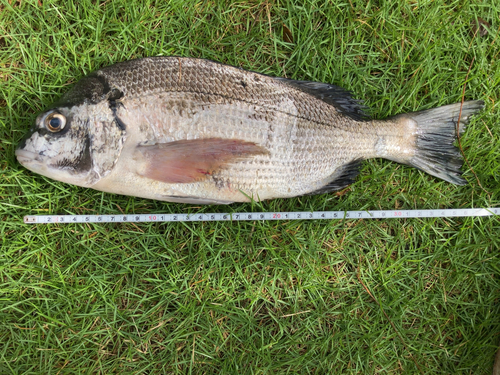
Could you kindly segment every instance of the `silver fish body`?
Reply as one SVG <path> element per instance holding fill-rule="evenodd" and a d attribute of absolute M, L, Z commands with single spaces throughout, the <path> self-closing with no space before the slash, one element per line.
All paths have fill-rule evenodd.
<path fill-rule="evenodd" d="M 154 57 L 123 62 L 98 70 L 83 78 L 53 106 L 39 116 L 34 127 L 15 152 L 19 162 L 33 171 L 64 182 L 108 192 L 168 201 L 218 204 L 322 193 L 342 189 L 353 182 L 361 160 L 380 157 L 411 165 L 453 183 L 462 184 L 460 154 L 453 145 L 461 104 L 454 104 L 425 111 L 401 115 L 385 120 L 370 120 L 363 113 L 363 107 L 344 90 L 334 85 L 272 77 L 206 60 L 175 57 Z M 463 103 L 460 119 L 461 125 L 484 105 L 480 100 Z"/>

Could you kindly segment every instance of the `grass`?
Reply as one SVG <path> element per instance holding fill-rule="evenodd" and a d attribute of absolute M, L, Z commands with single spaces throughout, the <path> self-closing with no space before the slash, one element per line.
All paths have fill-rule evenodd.
<path fill-rule="evenodd" d="M 69 373 L 183 373 L 452 374 L 490 374 L 500 339 L 500 226 L 498 218 L 476 218 L 277 222 L 26 225 L 21 222 L 26 214 L 264 211 L 439 208 L 500 206 L 500 106 L 500 3 L 461 1 L 265 1 L 100 1 L 0 0 L 0 234 L 0 374 Z M 161 54 L 208 58 L 268 74 L 306 80 L 326 81 L 347 87 L 368 104 L 376 118 L 460 101 L 466 82 L 465 99 L 483 99 L 487 108 L 471 122 L 462 138 L 462 148 L 471 166 L 463 168 L 470 185 L 457 187 L 410 168 L 383 160 L 366 161 L 359 179 L 343 194 L 331 194 L 224 207 L 197 207 L 108 194 L 52 181 L 23 169 L 15 160 L 14 148 L 39 113 L 86 73 L 117 61 Z M 477 16 L 489 23 L 486 36 L 473 35 Z"/>

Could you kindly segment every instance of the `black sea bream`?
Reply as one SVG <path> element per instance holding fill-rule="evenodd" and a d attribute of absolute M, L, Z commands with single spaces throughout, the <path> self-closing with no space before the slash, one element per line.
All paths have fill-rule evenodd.
<path fill-rule="evenodd" d="M 341 189 L 353 182 L 362 160 L 379 157 L 410 165 L 454 184 L 464 184 L 460 170 L 462 163 L 460 154 L 454 144 L 461 104 L 453 104 L 425 111 L 404 114 L 383 120 L 370 120 L 363 112 L 363 106 L 342 88 L 329 84 L 272 77 L 207 60 L 175 57 L 153 57 L 124 62 L 100 69 L 83 78 L 53 106 L 37 117 L 35 125 L 16 151 L 19 162 L 32 171 L 63 182 L 108 192 L 168 201 L 208 204 L 220 204 L 324 193 Z M 461 124 L 483 107 L 483 101 L 469 101 L 462 104 Z"/>

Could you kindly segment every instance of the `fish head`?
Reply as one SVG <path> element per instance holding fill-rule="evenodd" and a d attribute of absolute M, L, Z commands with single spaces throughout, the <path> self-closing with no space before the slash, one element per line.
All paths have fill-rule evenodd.
<path fill-rule="evenodd" d="M 34 172 L 56 180 L 84 187 L 90 187 L 111 172 L 120 155 L 126 134 L 123 124 L 116 117 L 116 112 L 112 107 L 116 104 L 117 90 L 112 90 L 103 79 L 97 79 L 95 72 L 80 81 L 54 105 L 36 117 L 34 125 L 16 149 L 16 157 L 23 166 Z"/>

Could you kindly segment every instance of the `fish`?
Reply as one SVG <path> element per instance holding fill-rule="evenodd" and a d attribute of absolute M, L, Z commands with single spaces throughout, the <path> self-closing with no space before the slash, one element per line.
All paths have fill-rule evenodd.
<path fill-rule="evenodd" d="M 20 164 L 32 171 L 58 181 L 105 192 L 165 201 L 198 204 L 224 204 L 328 193 L 344 189 L 355 181 L 363 161 L 372 158 L 382 158 L 415 167 L 429 174 L 456 185 L 467 184 L 461 173 L 462 155 L 454 143 L 470 117 L 483 108 L 484 101 L 474 100 L 398 115 L 381 120 L 371 119 L 362 101 L 355 99 L 352 93 L 333 84 L 274 77 L 204 59 L 170 56 L 156 56 L 120 62 L 97 70 L 83 77 L 55 103 L 37 117 L 33 126 L 14 152 Z"/>

